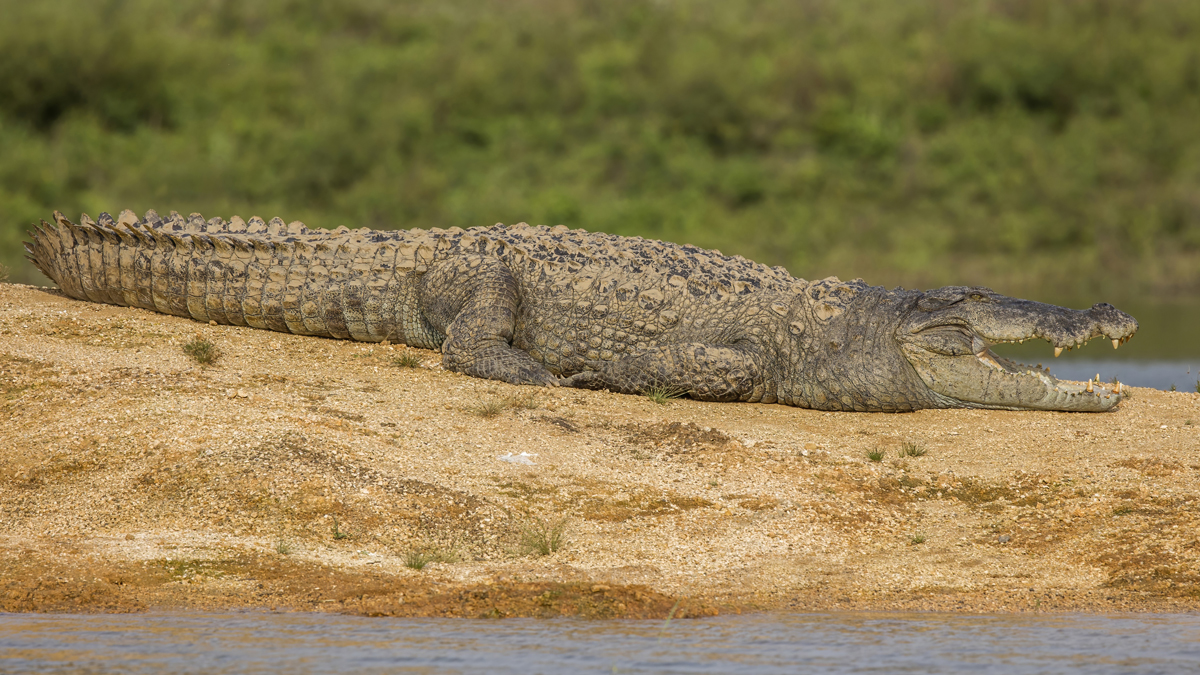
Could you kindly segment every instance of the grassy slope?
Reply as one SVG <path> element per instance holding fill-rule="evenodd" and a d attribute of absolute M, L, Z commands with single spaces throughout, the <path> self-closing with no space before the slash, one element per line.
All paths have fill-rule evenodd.
<path fill-rule="evenodd" d="M 1066 296 L 1200 290 L 1200 5 L 1188 0 L 1124 3 L 1078 0 L 1064 3 L 843 0 L 779 3 L 734 0 L 667 3 L 554 0 L 467 2 L 133 0 L 122 2 L 0 0 L 0 201 L 0 257 L 21 281 L 37 278 L 17 257 L 22 229 L 54 208 L 73 214 L 125 208 L 277 215 L 318 226 L 425 227 L 530 221 L 686 241 L 780 265 L 809 278 L 833 274 L 891 284 L 987 283 L 1009 293 Z"/>

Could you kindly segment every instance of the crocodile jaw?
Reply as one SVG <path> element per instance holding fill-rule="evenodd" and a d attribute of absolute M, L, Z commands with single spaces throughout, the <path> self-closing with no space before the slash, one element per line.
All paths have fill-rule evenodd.
<path fill-rule="evenodd" d="M 1000 296 L 987 289 L 953 287 L 931 292 L 896 333 L 904 355 L 930 391 L 948 407 L 965 406 L 987 408 L 1100 412 L 1113 409 L 1124 398 L 1120 386 L 1089 382 L 1085 384 L 1061 382 L 1045 371 L 1004 359 L 990 351 L 992 343 L 1045 339 L 1054 347 L 1056 356 L 1064 349 L 1085 344 L 1091 339 L 1102 337 L 1112 341 L 1115 347 L 1130 338 L 1138 329 L 1136 320 L 1104 303 L 1082 311 Z"/>
<path fill-rule="evenodd" d="M 998 409 L 1020 409 L 1086 412 L 1101 412 L 1110 410 L 1123 400 L 1122 386 L 1095 382 L 1084 384 L 1057 380 L 1049 372 L 1003 359 L 987 349 L 979 354 L 949 356 L 907 345 L 902 348 L 910 363 L 929 389 L 949 407 L 974 407 Z"/>

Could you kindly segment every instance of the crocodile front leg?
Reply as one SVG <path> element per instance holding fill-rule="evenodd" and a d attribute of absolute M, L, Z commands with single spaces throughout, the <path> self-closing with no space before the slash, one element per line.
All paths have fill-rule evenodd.
<path fill-rule="evenodd" d="M 436 262 L 424 276 L 419 287 L 420 308 L 429 324 L 447 336 L 442 345 L 443 365 L 446 369 L 476 377 L 504 381 L 512 384 L 555 385 L 560 380 L 526 352 L 511 347 L 519 302 L 518 284 L 507 267 L 497 259 L 480 256 L 461 256 Z"/>
<path fill-rule="evenodd" d="M 642 394 L 655 389 L 663 389 L 685 394 L 697 400 L 712 401 L 752 401 L 775 402 L 775 393 L 767 392 L 761 367 L 753 352 L 744 348 L 700 343 L 687 343 L 659 347 L 616 361 L 605 363 L 595 370 L 581 372 L 562 381 L 565 386 L 592 389 L 608 389 L 619 393 Z"/>

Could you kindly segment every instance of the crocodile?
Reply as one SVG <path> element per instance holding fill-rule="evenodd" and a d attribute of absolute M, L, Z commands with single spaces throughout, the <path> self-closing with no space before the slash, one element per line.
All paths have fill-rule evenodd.
<path fill-rule="evenodd" d="M 1046 370 L 1003 359 L 990 349 L 994 344 L 1040 338 L 1060 352 L 1103 336 L 1116 347 L 1137 332 L 1137 321 L 1105 302 L 1080 311 L 1002 295 L 984 287 L 951 286 L 922 292 L 830 278 L 808 281 L 741 257 L 687 245 L 557 227 L 519 225 L 425 230 L 310 229 L 299 222 L 229 219 L 124 211 L 115 219 L 106 213 L 74 223 L 57 212 L 33 231 L 25 249 L 32 263 L 73 299 L 143 308 L 197 320 L 331 338 L 394 343 L 439 350 L 446 370 L 515 384 L 603 389 L 634 395 L 662 389 L 705 401 L 777 403 L 822 410 L 899 412 L 954 407 L 1107 412 L 1127 396 L 1120 384 L 1060 382 Z"/>

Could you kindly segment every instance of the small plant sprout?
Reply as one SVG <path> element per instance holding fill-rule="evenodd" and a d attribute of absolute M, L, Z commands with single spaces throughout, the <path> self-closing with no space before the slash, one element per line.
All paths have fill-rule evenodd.
<path fill-rule="evenodd" d="M 558 518 L 541 518 L 535 517 L 524 519 L 518 523 L 518 550 L 522 555 L 545 556 L 564 548 L 569 542 L 566 536 L 566 532 L 568 525 L 568 520 L 565 516 Z"/>
<path fill-rule="evenodd" d="M 401 368 L 419 368 L 423 363 L 424 359 L 419 355 L 413 352 L 406 351 L 394 357 L 391 362 L 393 366 Z"/>
<path fill-rule="evenodd" d="M 350 538 L 351 535 L 348 533 L 340 530 L 336 516 L 333 519 L 332 533 L 335 540 L 341 540 Z"/>
<path fill-rule="evenodd" d="M 645 396 L 655 403 L 661 405 L 665 405 L 674 399 L 682 397 L 685 392 L 684 391 L 663 386 L 656 386 L 650 388 L 645 391 Z"/>
<path fill-rule="evenodd" d="M 1175 384 L 1173 382 L 1170 387 L 1169 391 L 1174 392 L 1178 391 L 1177 390 L 1177 388 Z"/>
<path fill-rule="evenodd" d="M 291 544 L 286 541 L 281 539 L 277 542 L 276 547 L 276 552 L 281 555 L 288 555 L 292 553 L 294 549 Z"/>
<path fill-rule="evenodd" d="M 926 541 L 926 537 L 922 534 L 916 534 L 911 537 L 910 542 L 913 545 L 918 545 L 923 543 Z"/>
<path fill-rule="evenodd" d="M 919 457 L 926 455 L 927 453 L 926 449 L 913 442 L 904 442 L 901 448 L 900 456 Z"/>
<path fill-rule="evenodd" d="M 10 268 L 0 262 L 0 282 L 7 282 L 10 277 Z"/>
<path fill-rule="evenodd" d="M 875 462 L 880 462 L 884 459 L 885 454 L 883 450 L 879 448 L 874 448 L 867 453 L 867 457 L 870 461 Z"/>
<path fill-rule="evenodd" d="M 203 366 L 211 365 L 217 361 L 221 354 L 219 349 L 210 341 L 200 336 L 197 336 L 188 342 L 182 345 L 182 349 L 186 355 L 190 357 L 199 364 Z"/>

